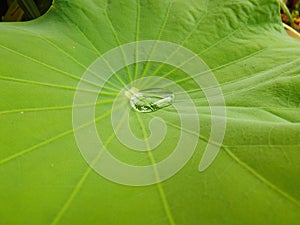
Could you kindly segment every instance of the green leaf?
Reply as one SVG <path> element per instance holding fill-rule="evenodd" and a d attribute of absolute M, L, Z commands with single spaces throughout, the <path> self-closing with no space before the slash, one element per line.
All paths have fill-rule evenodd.
<path fill-rule="evenodd" d="M 299 65 L 300 49 L 299 41 L 288 37 L 283 30 L 279 16 L 279 2 L 275 0 L 236 0 L 232 1 L 206 0 L 117 0 L 113 1 L 95 0 L 56 0 L 50 11 L 38 19 L 23 23 L 0 23 L 0 54 L 2 58 L 0 69 L 0 181 L 0 224 L 53 224 L 172 225 L 233 225 L 298 224 L 300 219 L 300 69 Z M 225 136 L 219 153 L 211 166 L 199 173 L 199 163 L 204 153 L 210 137 L 212 124 L 210 105 L 203 89 L 199 88 L 195 81 L 183 71 L 165 63 L 151 62 L 142 62 L 126 66 L 111 77 L 103 86 L 95 107 L 96 128 L 107 149 L 119 160 L 137 166 L 153 164 L 166 158 L 174 149 L 180 137 L 180 120 L 174 107 L 166 107 L 152 113 L 141 113 L 130 111 L 129 120 L 131 129 L 137 138 L 144 139 L 151 133 L 147 125 L 153 116 L 162 118 L 168 127 L 165 139 L 154 151 L 139 152 L 133 151 L 120 142 L 114 133 L 111 121 L 112 101 L 123 88 L 122 84 L 141 77 L 159 77 L 166 76 L 187 92 L 196 106 L 201 130 L 197 137 L 197 147 L 192 157 L 180 171 L 168 179 L 153 185 L 135 186 L 122 185 L 105 178 L 88 165 L 81 153 L 74 136 L 72 117 L 74 95 L 82 77 L 95 60 L 112 49 L 125 44 L 145 40 L 159 40 L 174 43 L 194 52 L 205 62 L 218 81 L 226 102 L 227 124 Z M 183 131 L 189 139 L 195 137 L 195 129 Z M 77 108 L 87 109 L 94 102 L 87 102 Z M 102 71 L 94 71 L 100 80 Z M 98 89 L 78 90 L 83 93 Z M 175 92 L 175 102 L 180 94 Z"/>

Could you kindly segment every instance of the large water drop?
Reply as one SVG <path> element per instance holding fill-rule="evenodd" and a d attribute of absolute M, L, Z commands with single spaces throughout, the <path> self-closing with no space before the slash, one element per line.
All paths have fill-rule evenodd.
<path fill-rule="evenodd" d="M 171 105 L 174 101 L 175 97 L 173 93 L 165 89 L 159 88 L 146 89 L 142 90 L 137 90 L 136 88 L 132 88 L 126 95 L 131 98 L 130 99 L 130 104 L 133 109 L 138 112 L 146 113 L 150 112 L 154 112 L 162 108 L 164 108 Z"/>

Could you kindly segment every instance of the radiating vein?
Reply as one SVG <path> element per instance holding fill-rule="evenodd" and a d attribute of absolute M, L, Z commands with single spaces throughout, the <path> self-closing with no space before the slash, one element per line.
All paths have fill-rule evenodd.
<path fill-rule="evenodd" d="M 71 19 L 65 18 L 68 20 L 72 23 L 72 24 L 82 35 L 90 44 L 90 45 L 98 54 L 100 58 L 102 55 L 102 54 L 91 41 L 86 35 L 80 28 L 77 24 L 70 20 Z M 115 76 L 119 82 L 120 82 L 122 86 L 126 88 L 126 85 L 120 77 L 116 72 L 117 71 L 114 71 L 108 61 L 104 58 L 102 58 L 112 72 L 114 72 Z"/>
<path fill-rule="evenodd" d="M 63 17 L 62 15 L 64 14 L 58 14 L 56 15 L 60 17 L 66 22 L 67 22 L 71 23 L 72 27 L 74 27 L 81 35 L 89 44 L 90 46 L 98 56 L 101 56 L 102 55 L 100 51 L 98 49 L 94 44 L 88 37 L 85 33 L 86 32 L 83 32 L 77 24 L 67 17 Z"/>
<path fill-rule="evenodd" d="M 67 90 L 74 91 L 78 91 L 94 93 L 98 93 L 98 91 L 87 89 L 83 89 L 69 86 L 53 84 L 51 83 L 47 83 L 35 81 L 22 79 L 15 78 L 6 76 L 1 76 L 0 74 L 0 80 L 22 83 L 33 85 L 46 86 L 46 87 L 62 89 Z M 101 94 L 109 96 L 116 96 L 118 95 L 114 93 L 101 91 Z"/>
<path fill-rule="evenodd" d="M 135 38 L 136 44 L 135 61 L 136 61 L 135 65 L 134 80 L 136 80 L 138 73 L 138 50 L 139 52 L 138 47 L 139 36 L 140 24 L 140 0 L 136 0 L 137 2 L 137 6 L 136 21 L 136 25 Z"/>
<path fill-rule="evenodd" d="M 198 76 L 200 76 L 204 75 L 208 73 L 217 71 L 229 66 L 236 64 L 249 59 L 253 57 L 266 50 L 267 49 L 261 49 L 259 50 L 254 52 L 248 55 L 242 57 L 238 59 L 222 65 L 211 69 L 206 70 L 194 75 L 191 75 L 187 77 L 180 79 L 176 80 L 176 84 L 170 83 L 163 86 L 161 87 L 166 88 L 173 85 L 177 85 L 193 79 L 197 79 Z M 192 57 L 191 57 L 185 61 L 180 65 L 162 76 L 161 75 L 161 79 L 166 78 L 167 78 L 170 76 L 187 63 L 199 56 L 196 55 Z M 160 79 L 153 81 L 152 85 L 154 85 L 160 82 Z M 191 91 L 193 90 L 189 90 L 186 92 Z"/>
<path fill-rule="evenodd" d="M 202 21 L 207 13 L 208 1 L 209 0 L 206 0 L 205 7 L 206 7 L 204 13 L 200 17 L 192 28 L 192 29 L 184 38 L 179 44 L 179 47 L 171 54 L 170 55 L 165 61 L 167 61 L 171 58 L 179 51 L 180 47 L 180 46 L 184 45 L 184 44 L 192 35 L 197 29 L 199 25 Z M 161 70 L 164 65 L 164 63 L 163 63 L 149 76 L 154 76 Z"/>
<path fill-rule="evenodd" d="M 71 130 L 68 130 L 44 141 L 31 147 L 14 154 L 5 158 L 1 160 L 0 161 L 0 165 L 1 165 L 8 162 L 13 160 L 19 157 L 29 153 L 37 149 L 55 141 L 61 138 L 73 133 L 73 129 L 69 129 Z"/>
<path fill-rule="evenodd" d="M 222 43 L 227 40 L 244 26 L 245 25 L 241 25 L 241 26 L 231 32 L 221 39 L 219 40 L 215 43 L 206 48 L 194 56 L 190 58 L 185 61 L 179 66 L 164 74 L 162 77 L 165 78 L 173 74 L 174 73 L 184 65 L 197 57 L 198 57 L 203 54 L 210 49 L 215 46 Z M 237 63 L 239 62 L 235 60 L 220 66 L 221 67 L 216 67 L 216 69 L 220 69 L 226 66 Z M 151 76 L 155 76 L 162 68 L 164 65 L 165 64 L 161 64 L 151 75 Z M 172 57 L 179 49 L 178 49 L 172 53 L 168 58 L 166 61 Z M 266 49 L 261 49 L 254 53 L 257 53 L 261 51 Z M 215 70 L 213 69 L 209 70 L 211 71 Z M 251 53 L 250 55 L 252 55 Z"/>
<path fill-rule="evenodd" d="M 55 225 L 60 221 L 62 217 L 69 207 L 78 193 L 82 187 L 84 183 L 89 175 L 91 173 L 92 169 L 91 167 L 88 167 L 86 171 L 85 171 L 83 175 L 80 179 L 78 183 L 76 185 L 70 196 L 68 198 L 63 206 L 59 212 L 55 217 L 51 224 L 51 225 Z"/>
<path fill-rule="evenodd" d="M 193 26 L 192 30 L 188 33 L 184 39 L 180 44 L 181 45 L 183 45 L 194 33 L 198 28 L 198 27 L 205 17 L 208 11 L 208 6 L 209 0 L 206 0 L 205 5 L 205 9 L 203 13 L 203 15 L 201 15 L 201 16 L 197 21 L 195 25 Z"/>
<path fill-rule="evenodd" d="M 230 147 L 223 144 L 217 143 L 230 157 L 242 167 L 244 168 L 254 176 L 260 180 L 262 182 L 268 187 L 291 202 L 295 204 L 300 207 L 300 202 L 296 199 L 291 196 L 287 193 L 276 186 L 264 177 L 259 174 L 251 167 L 246 163 L 239 159 L 229 148 Z M 185 132 L 188 132 L 194 135 L 197 135 L 199 138 L 207 143 L 209 143 L 208 139 L 193 131 L 191 131 L 184 129 Z M 171 122 L 167 121 L 165 121 L 166 123 L 179 130 L 184 130 L 181 127 Z"/>
<path fill-rule="evenodd" d="M 163 32 L 168 21 L 172 5 L 173 5 L 173 1 L 169 1 L 163 21 L 157 35 L 155 40 L 160 40 L 162 33 Z M 147 61 L 142 73 L 141 77 L 144 77 L 149 69 L 150 63 L 151 62 Z M 149 57 L 150 59 L 153 54 L 153 53 L 157 46 L 157 42 L 156 41 L 149 55 Z"/>
<path fill-rule="evenodd" d="M 199 53 L 198 54 L 198 55 L 202 55 L 203 54 L 212 48 L 224 42 L 230 38 L 236 33 L 241 30 L 241 28 L 245 26 L 243 23 L 242 25 L 228 34 L 224 36 L 224 37 L 220 39 L 216 42 L 212 44 L 203 50 Z"/>
<path fill-rule="evenodd" d="M 106 0 L 104 12 L 105 17 L 109 25 L 111 30 L 112 30 L 114 37 L 119 47 L 120 46 L 122 45 L 119 38 L 117 33 L 109 16 L 107 11 L 108 1 L 110 0 Z M 128 66 L 127 63 L 124 51 L 122 47 L 121 48 L 121 52 L 123 57 L 124 63 L 125 61 L 127 73 L 129 80 L 130 81 L 132 82 L 132 76 Z"/>
<path fill-rule="evenodd" d="M 96 77 L 103 81 L 104 80 L 101 76 L 97 75 L 94 71 L 90 71 L 89 68 L 80 62 L 78 60 L 68 53 L 67 52 L 52 41 L 40 33 L 36 33 L 30 30 L 25 30 L 19 27 L 14 27 L 14 29 L 17 29 L 21 31 L 26 33 L 30 33 L 34 35 L 38 35 L 38 37 L 49 44 L 62 53 L 78 65 L 87 71 L 92 74 Z M 109 90 L 116 92 L 118 92 L 118 91 L 120 87 L 109 81 L 107 81 L 105 82 L 113 86 L 118 89 L 108 88 L 110 87 L 104 87 L 107 88 Z"/>
<path fill-rule="evenodd" d="M 271 69 L 260 72 L 252 76 L 240 79 L 235 80 L 222 85 L 223 93 L 226 95 L 230 95 L 252 90 L 262 86 L 264 86 L 271 83 L 275 83 L 278 79 L 283 79 L 277 76 L 280 74 L 283 74 L 288 68 L 297 65 L 300 61 L 300 59 L 296 58 L 296 59 L 281 65 L 276 66 Z M 229 94 L 225 92 L 228 90 Z"/>
<path fill-rule="evenodd" d="M 59 134 L 46 140 L 35 145 L 31 147 L 14 154 L 5 158 L 0 160 L 0 165 L 1 165 L 8 162 L 13 160 L 19 157 L 29 153 L 37 149 L 55 141 L 68 135 L 73 133 L 74 131 L 79 130 L 95 122 L 97 122 L 107 117 L 111 114 L 111 110 L 110 110 L 95 119 L 95 120 L 82 125 L 76 128 L 73 128 Z"/>
<path fill-rule="evenodd" d="M 52 225 L 56 225 L 61 219 L 67 210 L 68 210 L 76 196 L 78 194 L 84 183 L 88 177 L 88 175 L 92 172 L 93 168 L 99 160 L 109 144 L 115 137 L 115 132 L 113 132 L 107 139 L 104 144 L 102 148 L 99 152 L 95 158 L 88 167 L 81 178 L 79 180 L 74 189 L 63 205 L 63 206 L 57 214 L 51 224 Z M 118 123 L 115 129 L 118 130 L 123 122 L 126 116 L 126 114 L 125 113 L 119 122 L 118 120 Z"/>
<path fill-rule="evenodd" d="M 55 67 L 49 65 L 36 59 L 26 55 L 18 51 L 7 47 L 0 44 L 0 47 L 10 52 L 25 58 L 36 63 L 49 69 L 59 73 L 67 76 L 71 78 L 76 80 L 80 80 L 80 78 L 72 74 L 62 70 L 58 69 Z"/>
<path fill-rule="evenodd" d="M 29 56 L 25 55 L 22 53 L 10 48 L 4 46 L 0 44 L 0 47 L 8 51 L 18 55 L 27 59 L 38 64 L 56 72 L 57 72 L 78 81 L 82 81 L 83 82 L 91 85 L 96 87 L 100 87 L 103 88 L 101 86 L 93 82 L 86 80 L 67 72 L 56 68 L 38 60 Z"/>
<path fill-rule="evenodd" d="M 190 76 L 177 80 L 176 79 L 176 84 L 179 84 L 187 81 L 193 79 L 211 72 L 217 71 L 224 68 L 241 62 L 249 59 L 264 51 L 265 49 L 260 49 L 248 55 L 242 57 L 238 59 L 222 65 L 211 69 L 206 70 L 194 75 Z M 192 57 L 183 62 L 182 64 L 162 76 L 162 78 L 166 78 L 168 77 L 176 71 L 187 63 L 194 59 L 194 58 L 198 56 L 196 55 Z M 170 83 L 162 87 L 167 87 L 172 85 L 174 84 Z M 155 82 L 159 82 L 159 79 L 158 81 Z"/>
<path fill-rule="evenodd" d="M 291 196 L 287 193 L 272 183 L 264 177 L 262 176 L 256 171 L 246 163 L 239 159 L 229 148 L 225 147 L 223 147 L 223 148 L 228 155 L 236 162 L 242 167 L 245 169 L 262 182 L 267 186 L 285 198 L 299 207 L 300 207 L 300 202 L 296 199 Z"/>
<path fill-rule="evenodd" d="M 97 74 L 93 71 L 90 70 L 89 67 L 87 67 L 72 56 L 66 52 L 61 48 L 51 41 L 46 38 L 45 39 L 42 35 L 41 37 L 42 39 L 57 49 L 69 58 L 78 65 L 84 69 L 94 76 L 108 84 L 118 89 L 111 88 L 106 86 L 104 86 L 104 88 L 113 92 L 118 92 L 118 91 L 120 88 L 121 87 L 117 85 L 108 80 L 108 81 L 106 80 L 102 77 Z"/>
<path fill-rule="evenodd" d="M 168 202 L 163 188 L 161 183 L 160 182 L 160 178 L 159 173 L 156 166 L 156 162 L 151 150 L 150 144 L 149 144 L 147 136 L 147 132 L 143 122 L 139 114 L 137 113 L 136 113 L 143 135 L 147 149 L 148 156 L 153 166 L 154 173 L 156 178 L 156 185 L 158 189 L 166 215 L 168 219 L 170 225 L 175 225 L 175 222 L 171 212 L 170 207 Z"/>
<path fill-rule="evenodd" d="M 86 104 L 74 105 L 67 105 L 59 106 L 45 107 L 31 108 L 15 109 L 0 111 L 0 115 L 4 115 L 8 114 L 17 113 L 23 112 L 23 113 L 27 112 L 31 112 L 48 111 L 63 110 L 67 109 L 76 108 L 81 108 L 88 107 L 96 105 L 100 105 L 113 102 L 114 100 L 112 99 L 108 99 L 110 100 L 102 100 L 95 103 Z"/>

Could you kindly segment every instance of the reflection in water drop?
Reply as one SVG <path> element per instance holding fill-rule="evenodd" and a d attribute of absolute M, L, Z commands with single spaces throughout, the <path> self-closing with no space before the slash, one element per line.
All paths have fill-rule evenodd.
<path fill-rule="evenodd" d="M 153 112 L 170 105 L 173 103 L 175 97 L 173 93 L 167 90 L 159 88 L 148 89 L 140 90 L 140 91 L 135 88 L 133 88 L 128 92 L 127 91 L 126 96 L 130 95 L 130 104 L 133 109 L 138 112 L 142 112 L 145 113 L 149 112 Z"/>

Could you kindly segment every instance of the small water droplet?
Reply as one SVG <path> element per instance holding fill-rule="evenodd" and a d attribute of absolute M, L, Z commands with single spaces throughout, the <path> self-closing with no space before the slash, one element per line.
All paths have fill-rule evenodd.
<path fill-rule="evenodd" d="M 175 97 L 173 93 L 165 89 L 158 88 L 139 90 L 133 87 L 130 91 L 131 96 L 130 99 L 130 104 L 133 109 L 138 112 L 142 112 L 145 113 L 149 112 L 153 112 L 171 105 L 173 102 Z M 126 97 L 129 94 L 127 93 Z"/>

